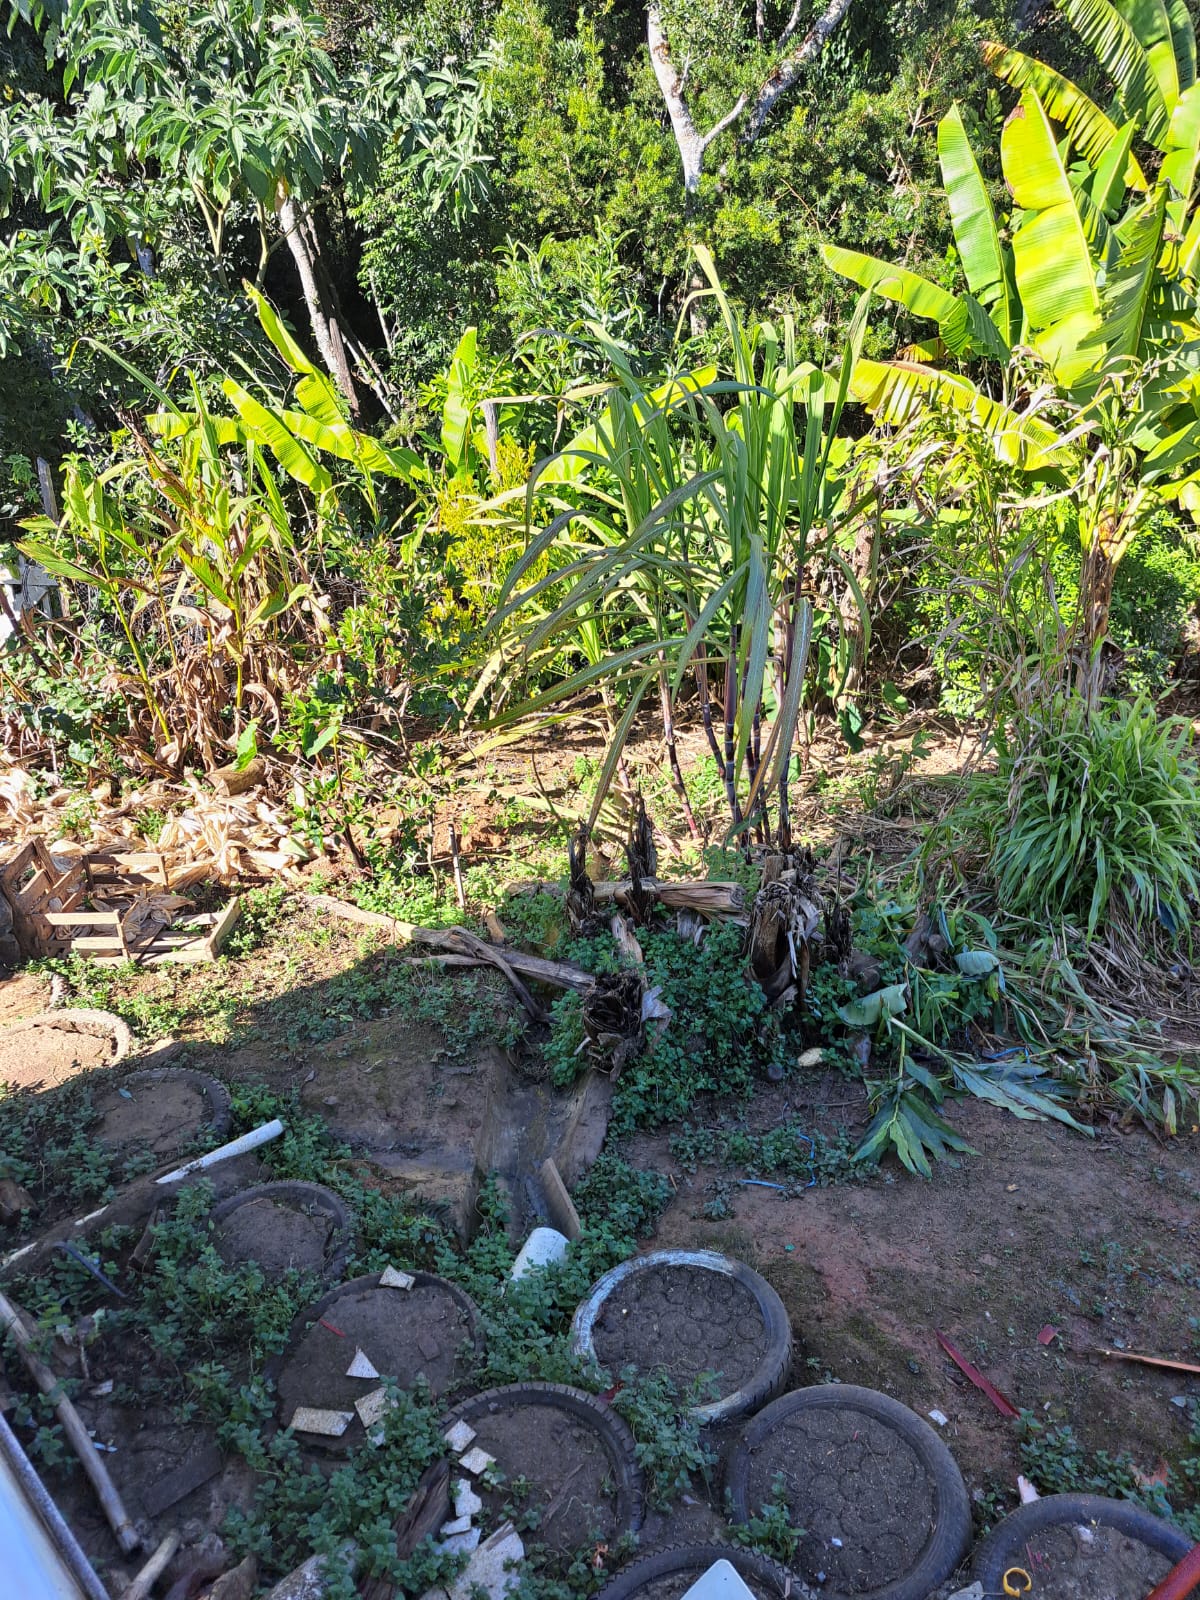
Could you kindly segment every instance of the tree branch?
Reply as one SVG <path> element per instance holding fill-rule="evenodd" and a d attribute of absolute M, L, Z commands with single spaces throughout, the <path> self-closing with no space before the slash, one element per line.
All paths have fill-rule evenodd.
<path fill-rule="evenodd" d="M 850 9 L 853 0 L 830 0 L 829 6 L 797 47 L 782 59 L 765 80 L 754 102 L 742 140 L 747 146 L 755 141 L 777 100 L 793 86 L 804 70 L 817 56 Z M 782 37 L 787 37 L 795 22 L 795 11 Z"/>
<path fill-rule="evenodd" d="M 706 149 L 718 136 L 728 128 L 741 116 L 747 104 L 746 96 L 742 95 L 731 110 L 713 126 L 707 134 L 703 136 L 701 143 L 702 149 Z"/>

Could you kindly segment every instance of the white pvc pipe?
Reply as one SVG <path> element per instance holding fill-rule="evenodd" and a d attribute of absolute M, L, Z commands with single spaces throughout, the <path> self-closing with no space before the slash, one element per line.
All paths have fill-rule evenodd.
<path fill-rule="evenodd" d="M 281 1120 L 275 1119 L 157 1179 L 157 1185 L 174 1183 L 195 1172 L 204 1170 L 225 1160 L 248 1152 L 279 1137 L 284 1131 L 284 1125 Z"/>
<path fill-rule="evenodd" d="M 5 1595 L 11 1600 L 109 1600 L 108 1593 L 91 1566 L 2 1414 L 0 1414 L 0 1550 L 3 1554 Z"/>

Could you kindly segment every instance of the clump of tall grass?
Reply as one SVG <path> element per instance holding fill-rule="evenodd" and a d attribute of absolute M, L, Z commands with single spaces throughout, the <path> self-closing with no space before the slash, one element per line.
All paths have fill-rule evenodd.
<path fill-rule="evenodd" d="M 979 779 L 958 820 L 984 840 L 999 902 L 1005 912 L 1035 919 L 1065 919 L 1085 929 L 1088 942 L 1112 921 L 1143 928 L 1156 919 L 1172 934 L 1189 925 L 1200 893 L 1200 779 L 1189 723 L 1179 718 L 1161 718 L 1147 700 L 1108 702 L 1090 713 L 1080 699 L 1067 695 L 1014 721 L 1000 747 L 997 774 Z"/>

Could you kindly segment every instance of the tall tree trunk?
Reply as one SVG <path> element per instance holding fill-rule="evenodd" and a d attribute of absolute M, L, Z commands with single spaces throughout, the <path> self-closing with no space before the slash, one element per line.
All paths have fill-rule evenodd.
<path fill-rule="evenodd" d="M 315 236 L 306 227 L 307 218 L 291 197 L 280 200 L 276 208 L 279 226 L 296 265 L 315 340 L 323 362 L 348 403 L 352 416 L 359 415 L 359 399 L 345 350 L 340 323 L 331 302 Z"/>

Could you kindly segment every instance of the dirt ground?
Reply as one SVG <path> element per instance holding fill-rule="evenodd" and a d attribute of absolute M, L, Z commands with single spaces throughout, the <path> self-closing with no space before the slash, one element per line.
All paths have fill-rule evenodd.
<path fill-rule="evenodd" d="M 1200 1395 L 1197 1379 L 1100 1356 L 1100 1347 L 1200 1361 L 1200 1138 L 1161 1142 L 1144 1132 L 1102 1127 L 1089 1139 L 1053 1123 L 1026 1122 L 970 1101 L 948 1106 L 946 1115 L 977 1151 L 923 1182 L 890 1164 L 864 1180 L 786 1193 L 744 1182 L 745 1172 L 703 1165 L 691 1173 L 670 1152 L 670 1131 L 635 1136 L 622 1147 L 629 1160 L 668 1174 L 676 1192 L 647 1247 L 708 1247 L 742 1259 L 764 1274 L 784 1299 L 796 1341 L 791 1387 L 837 1379 L 885 1391 L 924 1415 L 943 1413 L 940 1430 L 981 1510 L 1012 1507 L 1021 1463 L 1016 1430 L 952 1364 L 936 1343 L 940 1330 L 1018 1406 L 1055 1425 L 1068 1422 L 1088 1449 L 1131 1453 L 1146 1474 L 1159 1476 L 1188 1451 L 1188 1402 Z M 291 1090 L 401 1188 L 426 1185 L 432 1172 L 456 1203 L 485 1144 L 493 1166 L 528 1166 L 521 1136 L 543 1148 L 536 1093 L 486 1039 L 463 1036 L 463 1015 L 413 1021 L 389 1013 L 370 986 L 401 954 L 301 909 L 260 952 L 207 971 L 136 979 L 145 1041 L 157 1038 L 168 1001 L 186 1045 L 180 1061 L 229 1081 L 256 1079 Z M 694 1123 L 763 1131 L 788 1121 L 812 1132 L 861 1134 L 868 1117 L 863 1089 L 841 1075 L 820 1071 L 777 1085 L 761 1084 L 749 1103 L 698 1108 Z M 109 1461 L 134 1498 L 205 1443 L 195 1432 L 187 1444 L 166 1417 L 126 1416 L 107 1400 L 85 1402 L 88 1425 L 130 1444 Z M 214 1476 L 183 1504 L 195 1530 L 218 1526 L 224 1506 L 248 1494 L 243 1471 L 214 1464 Z M 46 1003 L 43 980 L 0 980 L 0 1020 L 39 1010 Z M 649 1539 L 671 1542 L 712 1531 L 713 1514 L 697 1504 L 646 1530 Z M 514 1150 L 484 1138 L 498 1097 L 508 1106 Z M 89 1549 L 105 1537 L 84 1493 L 76 1496 Z M 447 1163 L 461 1146 L 462 1173 Z"/>
<path fill-rule="evenodd" d="M 1194 1137 L 1161 1144 L 1145 1133 L 1102 1129 L 1090 1140 L 1052 1122 L 1023 1122 L 972 1100 L 949 1109 L 949 1118 L 978 1151 L 954 1168 L 942 1163 L 928 1182 L 887 1167 L 864 1183 L 807 1189 L 794 1198 L 768 1188 L 730 1183 L 731 1173 L 702 1166 L 689 1175 L 670 1156 L 667 1136 L 638 1136 L 627 1146 L 630 1159 L 668 1173 L 677 1193 L 659 1225 L 656 1245 L 713 1247 L 745 1260 L 772 1282 L 788 1309 L 796 1342 L 793 1385 L 837 1379 L 885 1391 L 925 1416 L 939 1410 L 948 1419 L 941 1432 L 977 1498 L 998 1489 L 1013 1495 L 1020 1464 L 1014 1427 L 956 1368 L 936 1343 L 939 1330 L 1017 1406 L 1053 1424 L 1069 1422 L 1085 1446 L 1113 1453 L 1129 1450 L 1149 1474 L 1188 1445 L 1187 1411 L 1173 1401 L 1200 1393 L 1197 1378 L 1101 1357 L 1098 1348 L 1133 1350 L 1195 1362 L 1200 1361 L 1200 1143 Z M 854 1130 L 866 1124 L 865 1102 L 841 1079 L 764 1088 L 748 1106 L 747 1125 L 758 1132 L 790 1117 L 828 1130 L 839 1117 Z M 703 1214 L 717 1182 L 733 1216 L 713 1220 Z"/>

